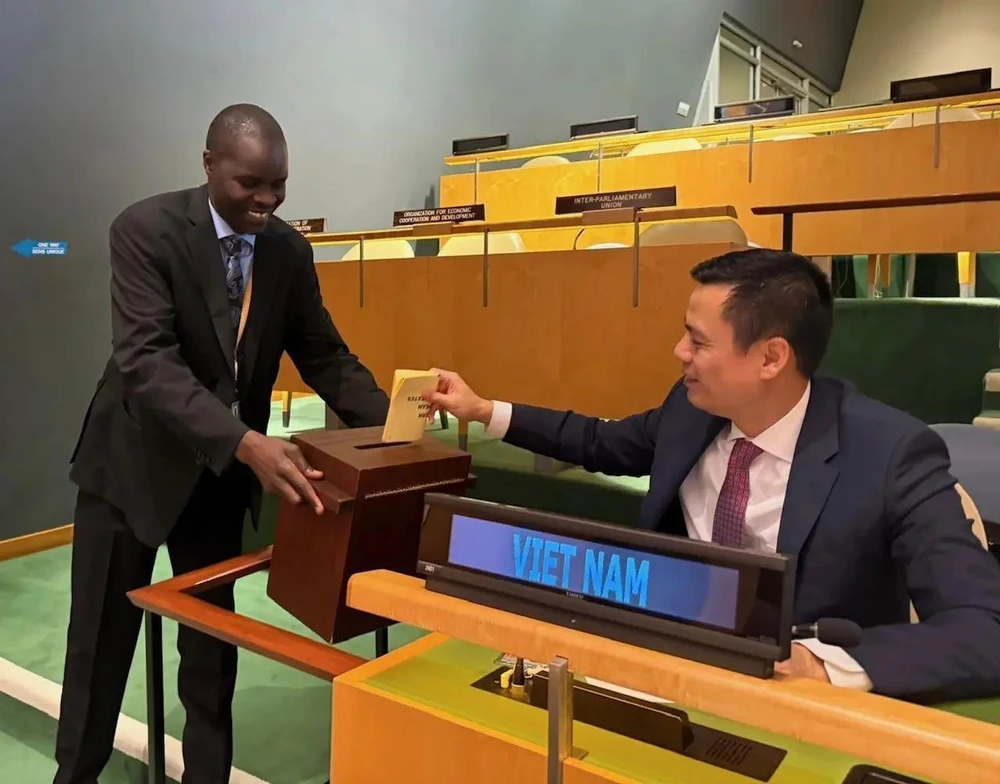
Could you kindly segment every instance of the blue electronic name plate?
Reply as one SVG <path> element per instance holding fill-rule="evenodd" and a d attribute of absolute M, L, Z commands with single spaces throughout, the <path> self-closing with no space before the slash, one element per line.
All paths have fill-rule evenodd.
<path fill-rule="evenodd" d="M 590 597 L 655 614 L 735 630 L 740 576 L 737 569 L 598 543 L 455 514 L 452 519 L 448 559 L 450 564 L 586 597 Z"/>

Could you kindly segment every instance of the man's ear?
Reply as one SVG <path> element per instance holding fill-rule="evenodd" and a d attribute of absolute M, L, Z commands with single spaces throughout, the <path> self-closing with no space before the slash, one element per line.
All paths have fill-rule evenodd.
<path fill-rule="evenodd" d="M 213 168 L 213 157 L 210 151 L 206 150 L 203 153 L 203 166 L 206 176 L 211 174 L 212 166 Z"/>
<path fill-rule="evenodd" d="M 763 362 L 761 368 L 761 377 L 768 380 L 774 378 L 788 366 L 794 359 L 790 345 L 785 338 L 776 336 L 765 340 L 763 347 Z"/>

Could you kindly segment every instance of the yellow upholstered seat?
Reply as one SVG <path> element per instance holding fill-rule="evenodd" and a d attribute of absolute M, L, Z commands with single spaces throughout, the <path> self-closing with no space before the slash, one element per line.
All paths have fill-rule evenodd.
<path fill-rule="evenodd" d="M 701 143 L 692 138 L 682 138 L 669 140 L 649 142 L 644 142 L 637 145 L 628 152 L 626 157 L 633 157 L 647 155 L 652 155 L 684 151 L 697 150 L 702 148 Z"/>
<path fill-rule="evenodd" d="M 550 155 L 533 158 L 528 160 L 523 164 L 521 168 L 531 168 L 560 165 L 570 163 L 569 159 L 562 156 Z"/>
<path fill-rule="evenodd" d="M 445 241 L 440 249 L 439 256 L 480 255 L 484 253 L 484 234 L 464 234 L 454 236 Z M 525 248 L 523 240 L 519 234 L 514 232 L 499 232 L 489 234 L 489 251 L 490 255 L 499 254 L 524 252 Z"/>
<path fill-rule="evenodd" d="M 737 221 L 731 218 L 721 218 L 719 219 L 698 219 L 673 221 L 651 225 L 639 234 L 639 246 L 685 245 L 709 243 L 733 243 L 748 246 L 747 236 Z"/>
<path fill-rule="evenodd" d="M 898 129 L 933 124 L 936 120 L 937 113 L 933 111 L 925 111 L 901 115 L 893 120 L 887 125 L 885 129 Z M 942 108 L 940 112 L 940 123 L 970 121 L 982 119 L 981 115 L 973 109 L 965 107 L 953 107 L 949 108 Z"/>
<path fill-rule="evenodd" d="M 413 258 L 415 254 L 412 245 L 404 239 L 389 239 L 387 240 L 371 240 L 364 243 L 364 260 L 402 258 Z M 360 260 L 361 243 L 357 243 L 349 248 L 341 260 L 346 261 Z"/>

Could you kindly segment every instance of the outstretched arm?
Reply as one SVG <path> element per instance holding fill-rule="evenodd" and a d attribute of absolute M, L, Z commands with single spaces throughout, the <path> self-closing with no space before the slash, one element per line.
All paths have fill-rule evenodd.
<path fill-rule="evenodd" d="M 486 424 L 488 433 L 503 438 L 506 442 L 537 454 L 584 467 L 589 471 L 614 475 L 645 476 L 650 473 L 663 406 L 617 420 L 609 421 L 569 411 L 560 411 L 523 404 L 512 405 L 501 401 L 490 401 L 477 396 L 457 373 L 436 370 L 441 379 L 438 391 L 426 395 L 433 409 L 441 408 L 462 419 Z M 679 387 L 679 383 L 669 393 L 667 402 Z"/>
<path fill-rule="evenodd" d="M 513 405 L 494 400 L 494 414 L 487 431 L 502 437 L 506 442 L 538 454 L 583 467 L 588 471 L 610 475 L 647 476 L 651 469 L 661 412 L 660 407 L 617 420 L 605 420 L 569 411 L 559 411 L 522 404 Z"/>

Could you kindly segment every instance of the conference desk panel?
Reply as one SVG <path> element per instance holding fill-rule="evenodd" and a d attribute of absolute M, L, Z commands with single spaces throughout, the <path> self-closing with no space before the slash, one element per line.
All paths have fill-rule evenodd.
<path fill-rule="evenodd" d="M 1000 178 L 1000 160 L 992 153 L 1000 144 L 1000 118 L 861 133 L 844 133 L 796 139 L 757 141 L 654 155 L 605 159 L 600 164 L 600 185 L 596 160 L 545 167 L 479 172 L 478 179 L 471 173 L 444 175 L 440 182 L 442 207 L 482 201 L 489 221 L 524 220 L 552 215 L 556 196 L 675 185 L 679 206 L 686 207 L 725 203 L 734 205 L 749 240 L 765 246 L 781 247 L 781 221 L 779 216 L 755 216 L 750 209 L 755 206 L 994 190 Z M 795 250 L 808 255 L 847 255 L 859 253 L 953 252 L 957 250 L 994 250 L 1000 246 L 1000 205 L 984 203 L 802 216 L 796 223 Z M 529 250 L 570 248 L 577 233 L 527 234 L 523 239 Z M 629 229 L 588 229 L 583 244 L 610 239 L 631 244 Z"/>
<path fill-rule="evenodd" d="M 428 782 L 458 780 L 474 784 L 543 780 L 547 715 L 483 687 L 479 680 L 497 668 L 501 651 L 545 663 L 562 656 L 574 676 L 607 681 L 675 703 L 693 724 L 738 736 L 718 739 L 718 751 L 742 772 L 720 770 L 715 754 L 699 755 L 691 745 L 682 753 L 628 737 L 628 718 L 601 713 L 604 729 L 574 721 L 573 746 L 587 754 L 565 763 L 566 781 L 734 784 L 753 780 L 736 758 L 760 757 L 740 739 L 772 746 L 787 753 L 766 780 L 773 784 L 841 784 L 853 765 L 871 764 L 940 784 L 995 784 L 1000 775 L 1000 700 L 989 699 L 935 706 L 919 705 L 790 676 L 761 679 L 631 645 L 574 628 L 540 621 L 427 589 L 420 578 L 380 571 L 355 574 L 348 583 L 347 605 L 435 633 L 338 677 L 334 682 L 333 781 Z M 392 737 L 376 738 L 366 727 L 393 726 Z M 717 748 L 696 726 L 694 734 Z"/>
<path fill-rule="evenodd" d="M 345 784 L 374 782 L 420 784 L 462 780 L 466 784 L 502 784 L 545 781 L 547 722 L 546 711 L 486 692 L 471 685 L 497 668 L 500 651 L 433 633 L 390 654 L 337 677 L 334 683 L 332 750 L 332 780 Z M 649 783 L 666 784 L 750 784 L 752 778 L 592 725 L 575 722 L 573 740 L 579 756 L 564 765 L 565 784 Z M 675 704 L 696 724 L 786 751 L 768 784 L 841 784 L 854 766 L 872 764 L 869 759 L 726 719 L 687 704 Z M 981 720 L 991 732 L 1000 720 L 1000 701 L 984 700 L 969 704 L 986 714 Z M 370 727 L 393 727 L 392 733 L 371 733 Z M 956 712 L 950 706 L 941 713 Z"/>
<path fill-rule="evenodd" d="M 634 278 L 635 255 L 631 248 L 494 255 L 485 260 L 479 256 L 431 257 L 317 264 L 317 271 L 325 304 L 354 353 L 371 369 L 382 388 L 390 389 L 394 369 L 440 367 L 458 370 L 473 387 L 488 395 L 616 418 L 659 404 L 681 371 L 672 350 L 683 332 L 683 316 L 693 284 L 689 270 L 698 262 L 738 247 L 728 243 L 642 248 L 638 254 L 638 278 Z M 275 389 L 297 392 L 310 392 L 286 356 Z"/>

